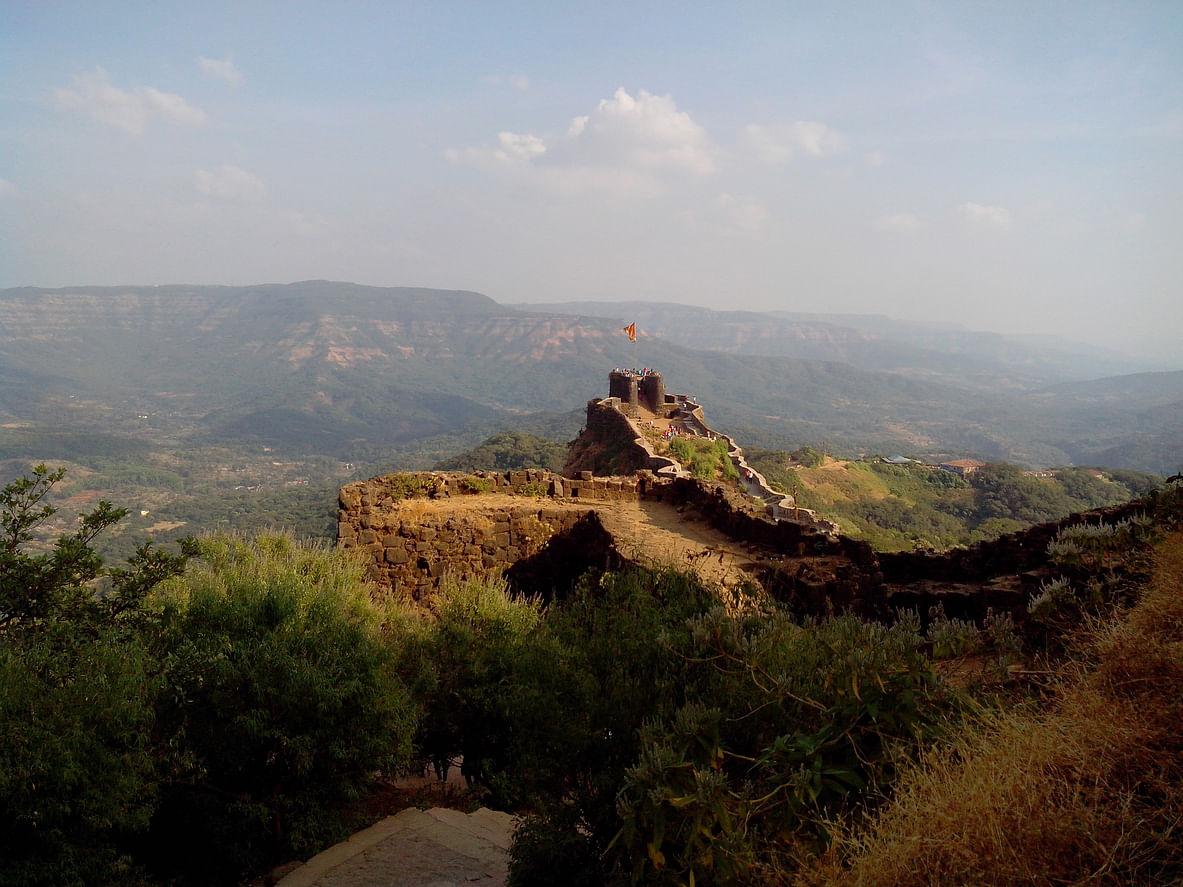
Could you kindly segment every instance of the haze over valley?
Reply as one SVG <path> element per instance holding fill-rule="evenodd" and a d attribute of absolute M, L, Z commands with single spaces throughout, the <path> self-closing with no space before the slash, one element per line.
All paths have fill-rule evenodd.
<path fill-rule="evenodd" d="M 0 1 L 0 884 L 213 887 L 477 883 L 729 887 L 1183 883 L 1183 648 L 1183 4 L 1173 0 L 658 3 L 518 2 Z"/>
<path fill-rule="evenodd" d="M 637 363 L 661 368 L 671 384 L 700 398 L 719 422 L 747 442 L 785 448 L 825 442 L 840 451 L 972 456 L 1018 462 L 1033 468 L 1090 463 L 1168 474 L 1176 468 L 1183 372 L 1158 372 L 1089 379 L 1098 359 L 1085 348 L 1052 347 L 993 334 L 934 330 L 881 321 L 882 333 L 860 317 L 861 328 L 823 321 L 716 312 L 666 305 L 550 306 L 543 312 L 499 305 L 478 293 L 312 282 L 254 287 L 130 287 L 0 291 L 0 402 L 8 435 L 77 430 L 155 443 L 174 438 L 197 444 L 223 442 L 284 448 L 291 452 L 378 467 L 420 467 L 490 429 L 545 430 L 563 440 L 577 432 L 581 405 L 602 393 L 609 368 Z M 410 464 L 379 466 L 377 454 L 405 452 L 412 443 L 424 452 Z M 620 316 L 640 316 L 641 338 L 634 345 L 619 331 Z M 1122 369 L 1121 357 L 1106 354 L 1100 364 Z"/>

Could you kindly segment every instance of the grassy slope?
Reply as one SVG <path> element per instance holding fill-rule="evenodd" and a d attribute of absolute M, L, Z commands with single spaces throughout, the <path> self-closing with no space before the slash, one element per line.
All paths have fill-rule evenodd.
<path fill-rule="evenodd" d="M 789 467 L 784 452 L 751 450 L 748 461 L 775 486 L 796 496 L 798 504 L 837 524 L 846 535 L 865 540 L 881 551 L 909 550 L 916 547 L 942 549 L 975 543 L 1044 520 L 1055 519 L 1076 511 L 1117 504 L 1154 488 L 1156 477 L 1116 471 L 1109 478 L 1095 478 L 1077 469 L 1062 469 L 1058 478 L 1024 477 L 1013 467 L 998 491 L 984 493 L 953 474 L 918 465 L 900 466 L 828 459 L 816 467 Z"/>
<path fill-rule="evenodd" d="M 1158 548 L 1156 572 L 1131 611 L 1086 629 L 1078 655 L 1057 671 L 1050 690 L 1050 704 L 1039 709 L 1017 707 L 982 718 L 977 729 L 934 751 L 922 765 L 904 777 L 891 803 L 866 832 L 847 832 L 824 861 L 801 876 L 801 883 L 875 885 L 1018 884 L 1179 884 L 1183 873 L 1183 699 L 1177 690 L 1183 680 L 1183 533 L 1176 533 Z"/>
<path fill-rule="evenodd" d="M 968 485 L 948 473 L 935 473 L 925 470 L 874 468 L 870 464 L 827 459 L 824 464 L 813 468 L 799 467 L 788 471 L 769 458 L 754 458 L 751 463 L 771 482 L 796 495 L 799 504 L 838 524 L 846 534 L 868 541 L 878 549 L 886 551 L 911 549 L 919 544 L 925 547 L 945 548 L 974 541 L 974 533 L 958 518 L 972 508 L 973 492 Z"/>

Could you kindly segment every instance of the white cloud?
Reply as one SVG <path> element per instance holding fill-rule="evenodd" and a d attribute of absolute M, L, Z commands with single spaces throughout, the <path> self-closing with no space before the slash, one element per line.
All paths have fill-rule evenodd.
<path fill-rule="evenodd" d="M 814 157 L 825 157 L 843 153 L 848 149 L 845 138 L 826 125 L 818 122 L 798 121 L 788 125 L 766 126 L 751 124 L 745 127 L 740 136 L 740 143 L 765 163 L 776 164 L 790 162 L 798 153 Z"/>
<path fill-rule="evenodd" d="M 876 150 L 865 155 L 864 160 L 869 167 L 876 168 L 881 167 L 887 163 L 887 156 L 881 151 Z"/>
<path fill-rule="evenodd" d="M 151 87 L 138 87 L 127 90 L 112 85 L 108 73 L 100 67 L 92 72 L 75 76 L 68 87 L 52 89 L 51 94 L 54 104 L 59 110 L 81 114 L 103 124 L 113 126 L 133 135 L 141 135 L 150 119 L 158 119 L 178 125 L 199 126 L 207 120 L 204 111 L 190 104 L 181 96 L 161 91 Z"/>
<path fill-rule="evenodd" d="M 222 80 L 229 84 L 239 84 L 242 80 L 242 75 L 232 60 L 222 60 L 199 57 L 198 64 L 205 73 Z"/>
<path fill-rule="evenodd" d="M 530 134 L 521 134 L 504 131 L 498 134 L 498 146 L 491 148 L 446 149 L 445 156 L 449 162 L 488 168 L 505 167 L 527 168 L 530 162 L 546 152 L 547 148 L 545 141 L 540 137 Z"/>
<path fill-rule="evenodd" d="M 16 187 L 10 181 L 0 178 L 0 198 L 3 198 L 16 192 Z"/>
<path fill-rule="evenodd" d="M 140 93 L 150 116 L 156 116 L 174 124 L 189 126 L 200 126 L 206 121 L 206 115 L 202 110 L 191 105 L 184 99 L 177 95 L 163 92 L 151 87 L 143 87 Z"/>
<path fill-rule="evenodd" d="M 500 147 L 494 154 L 498 159 L 512 161 L 529 161 L 544 154 L 547 149 L 545 142 L 540 137 L 530 134 L 518 134 L 510 132 L 502 132 L 498 135 Z"/>
<path fill-rule="evenodd" d="M 686 112 L 678 110 L 671 96 L 656 96 L 642 89 L 635 98 L 621 87 L 611 98 L 601 100 L 592 114 L 573 119 L 566 138 L 556 146 L 558 156 L 596 165 L 611 165 L 651 169 L 670 168 L 701 174 L 713 172 L 715 150 L 704 130 Z"/>
<path fill-rule="evenodd" d="M 924 227 L 924 223 L 914 214 L 906 212 L 902 212 L 879 217 L 873 222 L 873 226 L 879 230 L 900 233 L 907 233 L 919 230 Z"/>
<path fill-rule="evenodd" d="M 566 194 L 594 191 L 636 196 L 650 196 L 661 191 L 657 176 L 666 173 L 702 175 L 714 172 L 716 149 L 704 130 L 686 112 L 678 110 L 672 96 L 656 96 L 641 89 L 635 98 L 622 88 L 610 98 L 602 100 L 590 114 L 574 117 L 565 133 L 545 136 L 528 133 L 500 132 L 497 146 L 445 151 L 448 161 L 489 168 L 516 169 L 531 174 L 543 185 Z"/>
<path fill-rule="evenodd" d="M 971 202 L 965 202 L 958 207 L 958 211 L 967 221 L 978 226 L 999 229 L 1008 229 L 1011 225 L 1012 220 L 1010 211 L 1005 208 L 996 206 L 987 206 Z"/>
<path fill-rule="evenodd" d="M 254 201 L 263 197 L 266 192 L 266 187 L 263 181 L 254 175 L 234 165 L 224 164 L 211 171 L 202 169 L 195 172 L 194 183 L 197 191 L 208 196 L 222 199 L 245 202 Z"/>

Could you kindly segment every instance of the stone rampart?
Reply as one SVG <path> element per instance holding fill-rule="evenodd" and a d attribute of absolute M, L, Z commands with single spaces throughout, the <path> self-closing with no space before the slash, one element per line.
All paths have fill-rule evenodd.
<path fill-rule="evenodd" d="M 362 550 L 369 561 L 369 579 L 418 601 L 437 587 L 445 574 L 464 579 L 502 574 L 513 565 L 538 555 L 555 536 L 568 533 L 593 511 L 596 502 L 638 499 L 652 480 L 643 476 L 566 478 L 538 468 L 520 471 L 463 473 L 455 472 L 406 473 L 379 477 L 345 486 L 339 491 L 337 544 L 340 548 Z M 521 500 L 506 506 L 505 494 Z M 494 503 L 487 494 L 502 494 Z"/>
<path fill-rule="evenodd" d="M 747 463 L 742 449 L 729 435 L 713 430 L 706 422 L 701 406 L 682 397 L 681 408 L 705 433 L 726 440 L 728 444 L 728 456 L 739 473 L 748 492 L 754 498 L 763 500 L 769 515 L 773 520 L 790 519 L 796 523 L 806 524 L 828 533 L 838 533 L 838 526 L 817 516 L 811 510 L 798 508 L 793 496 L 774 490 L 764 477 Z"/>
<path fill-rule="evenodd" d="M 596 511 L 600 502 L 660 500 L 684 510 L 687 520 L 700 519 L 734 541 L 746 544 L 761 566 L 751 575 L 766 591 L 803 613 L 819 614 L 850 609 L 870 617 L 887 618 L 892 610 L 913 609 L 925 620 L 930 607 L 940 602 L 948 616 L 979 621 L 991 610 L 1011 612 L 1021 623 L 1027 601 L 1049 575 L 1047 546 L 1065 526 L 1114 522 L 1146 513 L 1148 503 L 1139 501 L 1071 516 L 968 548 L 937 554 L 929 552 L 876 553 L 867 543 L 801 523 L 769 520 L 755 504 L 734 489 L 689 478 L 664 479 L 646 471 L 627 477 L 565 477 L 541 470 L 466 473 L 442 472 L 389 475 L 347 485 L 339 494 L 338 547 L 364 551 L 372 580 L 411 600 L 421 600 L 435 590 L 447 573 L 461 579 L 499 575 L 518 581 L 523 590 L 547 595 L 568 586 L 587 568 L 613 569 L 624 563 Z"/>

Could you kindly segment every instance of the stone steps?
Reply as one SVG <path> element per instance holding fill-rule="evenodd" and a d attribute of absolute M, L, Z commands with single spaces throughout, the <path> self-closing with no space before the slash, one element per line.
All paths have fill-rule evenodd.
<path fill-rule="evenodd" d="M 452 887 L 461 885 L 483 887 L 504 887 L 508 863 L 508 852 L 515 820 L 511 815 L 482 808 L 470 814 L 444 808 L 421 810 L 411 808 L 389 817 L 319 854 L 278 881 L 277 887 Z"/>

